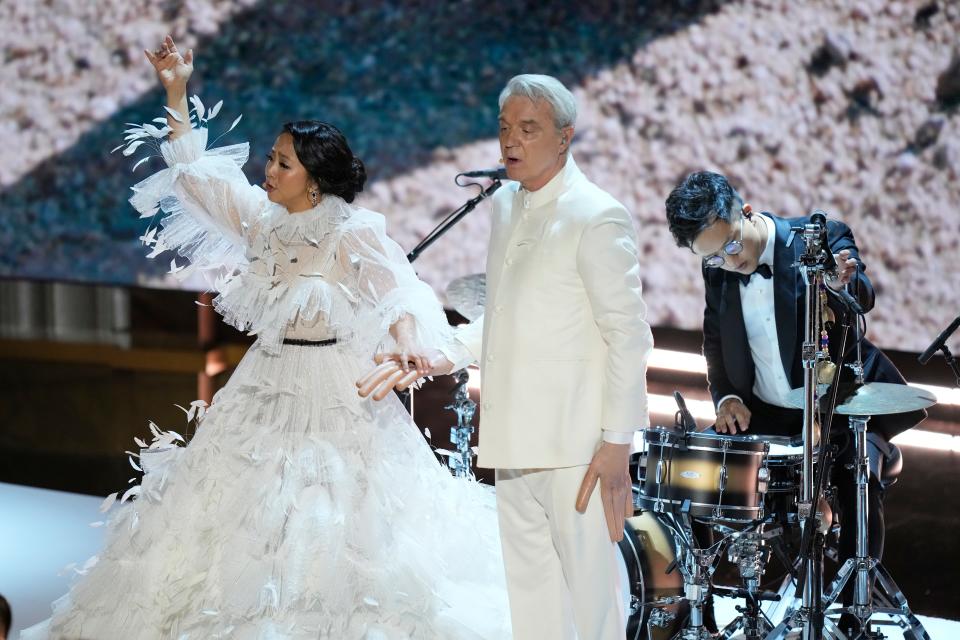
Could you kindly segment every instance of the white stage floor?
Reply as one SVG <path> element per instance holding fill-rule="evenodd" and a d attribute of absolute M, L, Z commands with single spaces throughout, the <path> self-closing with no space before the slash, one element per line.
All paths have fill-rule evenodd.
<path fill-rule="evenodd" d="M 10 602 L 14 618 L 11 640 L 18 638 L 20 630 L 41 621 L 49 615 L 51 602 L 67 591 L 70 575 L 62 569 L 72 563 L 82 564 L 87 558 L 97 554 L 103 542 L 101 529 L 89 527 L 89 523 L 101 520 L 101 498 L 0 483 L 0 591 Z M 957 640 L 960 636 L 960 622 L 918 616 L 933 640 Z M 718 598 L 716 615 L 721 625 L 736 616 L 733 600 Z M 892 639 L 903 637 L 895 627 L 885 627 L 884 632 Z"/>

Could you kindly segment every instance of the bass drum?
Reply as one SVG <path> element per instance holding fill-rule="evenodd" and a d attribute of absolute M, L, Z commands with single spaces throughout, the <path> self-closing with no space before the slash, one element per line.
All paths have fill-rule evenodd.
<path fill-rule="evenodd" d="M 626 640 L 667 640 L 675 635 L 680 628 L 687 615 L 688 606 L 685 602 L 654 608 L 648 603 L 669 596 L 682 596 L 684 591 L 682 577 L 677 567 L 667 574 L 667 570 L 676 557 L 671 535 L 666 526 L 651 512 L 645 512 L 629 519 L 625 522 L 624 537 L 619 543 L 619 561 L 621 582 L 627 621 Z M 651 614 L 656 609 L 661 610 L 654 613 L 651 625 Z"/>

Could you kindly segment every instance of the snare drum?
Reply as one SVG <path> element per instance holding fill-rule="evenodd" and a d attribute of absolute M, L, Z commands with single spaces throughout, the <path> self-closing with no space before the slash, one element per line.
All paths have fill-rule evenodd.
<path fill-rule="evenodd" d="M 643 508 L 657 512 L 679 513 L 685 500 L 690 500 L 690 516 L 703 519 L 746 522 L 764 518 L 763 498 L 767 482 L 766 458 L 769 444 L 758 436 L 688 433 L 658 427 L 643 430 L 647 448 L 646 475 L 637 500 Z"/>
<path fill-rule="evenodd" d="M 649 604 L 661 598 L 682 596 L 685 590 L 679 568 L 667 573 L 667 568 L 677 559 L 669 530 L 653 513 L 646 512 L 626 520 L 624 530 L 624 537 L 618 544 L 619 550 L 618 563 L 627 622 L 626 635 L 627 640 L 665 640 L 673 637 L 680 628 L 685 618 L 688 606 L 685 602 L 656 607 Z M 654 623 L 650 624 L 652 614 L 655 610 Z"/>

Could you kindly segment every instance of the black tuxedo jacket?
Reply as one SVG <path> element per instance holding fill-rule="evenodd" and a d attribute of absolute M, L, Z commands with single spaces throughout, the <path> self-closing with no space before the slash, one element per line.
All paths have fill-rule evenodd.
<path fill-rule="evenodd" d="M 738 274 L 724 270 L 703 268 L 705 299 L 703 352 L 707 363 L 709 388 L 715 404 L 726 395 L 738 395 L 749 408 L 755 399 L 752 392 L 756 370 L 749 347 L 743 316 Z M 805 286 L 800 269 L 793 266 L 803 252 L 804 244 L 800 231 L 809 218 L 784 219 L 765 213 L 773 219 L 776 228 L 773 273 L 775 315 L 781 359 L 792 389 L 803 385 L 801 361 L 805 306 Z M 893 364 L 875 345 L 864 339 L 862 343 L 862 355 L 866 382 L 907 383 Z M 889 438 L 919 423 L 927 414 L 921 411 L 873 418 L 868 426 L 871 431 L 878 432 Z M 836 254 L 845 249 L 850 250 L 850 257 L 861 260 L 851 229 L 842 222 L 831 220 L 827 224 L 827 238 L 832 253 Z M 851 282 L 850 290 L 856 292 L 859 283 L 859 301 L 865 312 L 874 306 L 874 292 L 861 261 L 861 269 Z M 829 304 L 836 315 L 837 321 L 828 333 L 831 358 L 837 363 L 842 329 L 840 319 L 843 307 L 832 296 L 828 296 Z M 844 363 L 853 362 L 856 357 L 854 332 L 851 325 Z M 777 428 L 764 430 L 763 425 L 751 425 L 751 433 L 778 433 Z M 853 372 L 845 366 L 841 375 L 841 383 L 853 381 Z M 799 228 L 795 234 L 791 234 L 792 228 Z"/>

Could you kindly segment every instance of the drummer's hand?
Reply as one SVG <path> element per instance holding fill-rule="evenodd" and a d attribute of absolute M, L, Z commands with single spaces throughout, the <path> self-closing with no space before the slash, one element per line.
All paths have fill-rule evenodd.
<path fill-rule="evenodd" d="M 749 409 L 737 398 L 729 398 L 720 405 L 717 411 L 717 418 L 715 426 L 715 430 L 719 433 L 728 433 L 732 435 L 737 433 L 737 426 L 739 423 L 739 430 L 744 432 L 748 430 L 750 421 L 751 413 Z"/>
<path fill-rule="evenodd" d="M 850 258 L 850 252 L 847 248 L 834 255 L 837 266 L 837 278 L 827 278 L 826 283 L 832 290 L 839 290 L 850 281 L 857 270 L 857 260 L 854 258 Z"/>
<path fill-rule="evenodd" d="M 413 356 L 409 353 L 382 353 L 375 356 L 377 366 L 356 382 L 360 397 L 372 396 L 374 400 L 382 400 L 392 389 L 403 390 L 420 379 L 427 376 L 445 375 L 452 372 L 453 364 L 439 350 L 426 349 Z"/>
<path fill-rule="evenodd" d="M 579 489 L 576 504 L 577 511 L 584 514 L 598 481 L 600 485 L 600 496 L 611 541 L 618 542 L 622 539 L 625 518 L 633 515 L 633 496 L 629 468 L 630 444 L 615 444 L 604 441 L 594 455 Z"/>

